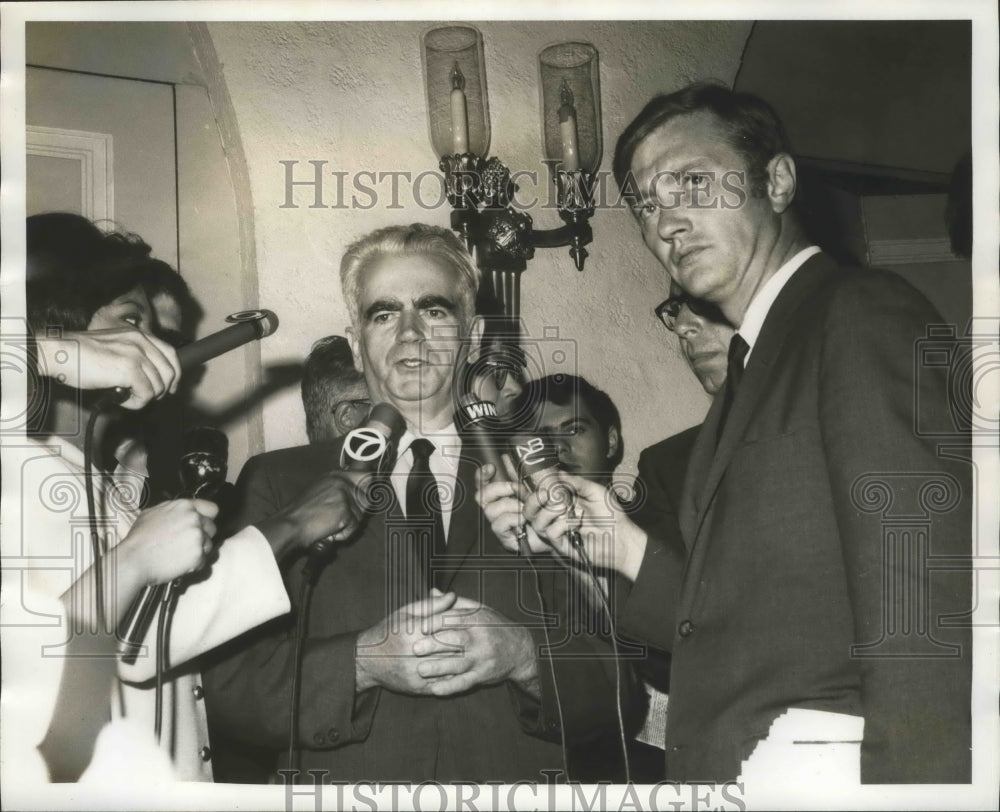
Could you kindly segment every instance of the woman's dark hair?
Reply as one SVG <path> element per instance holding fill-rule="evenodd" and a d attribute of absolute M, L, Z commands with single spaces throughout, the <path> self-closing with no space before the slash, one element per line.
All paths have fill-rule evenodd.
<path fill-rule="evenodd" d="M 204 311 L 192 294 L 189 287 L 179 272 L 166 262 L 158 259 L 148 259 L 140 268 L 140 281 L 148 297 L 155 310 L 154 298 L 159 295 L 165 295 L 176 301 L 180 309 L 181 317 L 180 336 L 173 337 L 165 335 L 160 336 L 169 339 L 174 338 L 182 344 L 193 340 L 198 324 L 204 315 Z"/>
<path fill-rule="evenodd" d="M 761 194 L 766 184 L 768 163 L 778 153 L 791 153 L 791 147 L 781 121 L 771 106 L 753 94 L 733 91 L 721 83 L 702 81 L 690 85 L 675 92 L 654 97 L 625 129 L 617 141 L 613 163 L 613 172 L 620 189 L 625 191 L 627 181 L 632 188 L 629 176 L 633 156 L 640 144 L 657 129 L 675 117 L 701 112 L 710 113 L 718 120 L 731 146 L 744 160 L 749 176 L 747 182 L 752 194 Z"/>
<path fill-rule="evenodd" d="M 64 331 L 85 330 L 97 310 L 141 284 L 140 270 L 149 260 L 150 246 L 135 235 L 122 232 L 104 233 L 83 216 L 66 213 L 48 213 L 30 216 L 26 224 L 26 300 L 29 328 L 39 335 L 49 327 L 58 327 Z"/>

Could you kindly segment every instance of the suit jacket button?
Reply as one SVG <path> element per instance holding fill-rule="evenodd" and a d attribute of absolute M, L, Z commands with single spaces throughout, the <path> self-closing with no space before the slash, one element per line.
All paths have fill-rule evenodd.
<path fill-rule="evenodd" d="M 195 685 L 192 690 L 195 700 L 201 700 L 204 695 L 204 688 L 200 685 Z"/>
<path fill-rule="evenodd" d="M 558 730 L 559 726 L 557 722 L 553 720 L 549 720 L 545 726 L 547 730 L 553 732 Z"/>
<path fill-rule="evenodd" d="M 314 744 L 321 745 L 325 744 L 326 740 L 325 736 L 321 733 L 316 733 L 313 737 Z"/>
<path fill-rule="evenodd" d="M 327 734 L 330 742 L 337 742 L 339 739 L 339 731 L 335 728 L 331 728 Z"/>
<path fill-rule="evenodd" d="M 679 624 L 678 631 L 679 635 L 685 638 L 690 636 L 694 631 L 694 625 L 691 620 L 685 619 Z"/>
<path fill-rule="evenodd" d="M 207 746 L 205 746 L 200 749 L 199 753 L 201 760 L 207 762 L 211 760 L 211 749 Z"/>

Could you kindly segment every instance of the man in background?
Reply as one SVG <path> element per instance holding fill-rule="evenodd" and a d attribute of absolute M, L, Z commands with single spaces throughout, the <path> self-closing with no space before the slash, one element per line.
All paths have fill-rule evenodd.
<path fill-rule="evenodd" d="M 699 424 L 645 448 L 640 454 L 632 519 L 649 534 L 665 541 L 681 541 L 678 514 L 688 462 L 701 426 Z M 685 360 L 707 394 L 714 397 L 725 383 L 728 346 L 735 330 L 715 306 L 687 295 L 674 283 L 670 283 L 670 296 L 655 308 L 655 313 L 667 330 L 677 336 Z"/>
<path fill-rule="evenodd" d="M 316 340 L 306 360 L 301 387 L 301 395 L 306 418 L 306 429 L 310 443 L 332 440 L 342 436 L 366 420 L 372 405 L 364 375 L 355 368 L 352 352 L 347 337 L 332 335 Z"/>
<path fill-rule="evenodd" d="M 581 376 L 556 374 L 528 381 L 514 411 L 523 416 L 532 430 L 551 439 L 558 454 L 560 468 L 606 487 L 611 487 L 615 471 L 623 459 L 624 445 L 619 411 L 609 395 Z M 647 645 L 644 656 L 639 656 L 640 648 L 620 638 L 620 654 L 635 667 L 645 684 L 649 703 L 643 728 L 628 737 L 627 746 L 631 781 L 638 783 L 655 783 L 664 779 L 664 732 L 670 656 Z M 607 773 L 607 764 L 620 764 L 622 758 L 620 742 L 611 737 L 571 749 L 571 757 L 582 780 L 597 780 Z M 627 582 L 620 578 L 612 580 L 601 574 L 598 579 L 610 606 L 614 605 L 619 588 L 627 591 Z M 617 781 L 625 781 L 625 774 L 623 768 L 615 777 Z"/>

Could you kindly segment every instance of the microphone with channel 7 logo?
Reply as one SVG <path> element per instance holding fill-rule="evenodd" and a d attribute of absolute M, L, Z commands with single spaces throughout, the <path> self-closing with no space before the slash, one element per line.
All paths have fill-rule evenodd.
<path fill-rule="evenodd" d="M 380 403 L 375 405 L 364 424 L 350 431 L 345 437 L 341 451 L 340 469 L 354 483 L 353 494 L 358 506 L 365 513 L 371 512 L 385 502 L 389 495 L 384 482 L 379 488 L 379 475 L 390 472 L 395 462 L 396 447 L 406 428 L 405 420 L 394 407 L 386 403 Z M 309 565 L 314 566 L 323 562 L 336 543 L 331 535 L 313 542 L 310 548 Z"/>

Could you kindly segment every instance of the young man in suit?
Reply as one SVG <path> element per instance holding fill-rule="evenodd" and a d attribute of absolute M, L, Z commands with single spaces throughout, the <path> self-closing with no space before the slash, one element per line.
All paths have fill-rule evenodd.
<path fill-rule="evenodd" d="M 761 99 L 712 84 L 697 84 L 651 101 L 619 139 L 614 163 L 617 180 L 634 198 L 634 213 L 647 246 L 683 291 L 714 304 L 739 331 L 731 343 L 728 377 L 695 441 L 680 509 L 684 554 L 653 540 L 622 515 L 608 556 L 598 539 L 607 524 L 588 524 L 591 511 L 603 508 L 607 494 L 591 482 L 566 476 L 578 494 L 573 512 L 547 505 L 546 492 L 526 497 L 523 518 L 511 519 L 503 483 L 489 483 L 479 495 L 499 537 L 512 544 L 515 521 L 530 520 L 534 532 L 569 556 L 568 530 L 579 530 L 591 554 L 635 582 L 619 624 L 641 638 L 672 650 L 671 692 L 667 726 L 667 776 L 678 781 L 742 779 L 749 788 L 820 782 L 829 790 L 865 783 L 970 782 L 971 572 L 930 570 L 930 557 L 953 556 L 958 563 L 971 556 L 971 488 L 968 464 L 939 453 L 936 440 L 916 431 L 917 425 L 954 425 L 949 412 L 947 368 L 915 365 L 917 344 L 941 317 L 922 295 L 892 273 L 842 269 L 806 240 L 793 211 L 797 172 L 779 119 Z"/>
<path fill-rule="evenodd" d="M 514 409 L 525 419 L 532 431 L 550 437 L 558 455 L 560 468 L 606 487 L 612 486 L 615 471 L 623 459 L 624 445 L 620 413 L 609 395 L 582 377 L 558 373 L 529 381 Z M 619 653 L 633 663 L 644 682 L 649 701 L 645 723 L 627 742 L 630 778 L 634 783 L 653 784 L 664 780 L 663 733 L 669 665 L 669 658 L 664 652 L 623 641 Z M 607 774 L 608 766 L 622 762 L 621 743 L 611 737 L 572 749 L 571 757 L 584 781 L 593 780 Z M 612 602 L 618 599 L 618 591 L 628 589 L 623 578 L 616 579 L 613 588 L 607 575 L 599 575 L 600 585 Z M 621 768 L 614 774 L 617 781 L 624 781 L 625 771 Z M 624 482 L 618 481 L 616 491 L 625 496 Z"/>
<path fill-rule="evenodd" d="M 350 246 L 343 259 L 340 278 L 353 322 L 347 331 L 357 368 L 364 372 L 372 401 L 394 405 L 406 422 L 384 503 L 363 520 L 355 533 L 348 520 L 334 558 L 318 573 L 303 654 L 296 748 L 303 782 L 321 781 L 546 781 L 545 771 L 564 769 L 564 743 L 612 735 L 617 727 L 616 668 L 606 641 L 570 621 L 566 572 L 559 562 L 512 557 L 494 537 L 472 497 L 476 465 L 464 456 L 455 424 L 454 368 L 478 337 L 479 321 L 473 314 L 479 272 L 457 236 L 444 229 L 416 224 L 377 230 Z M 289 737 L 295 627 L 287 622 L 264 634 L 251 635 L 209 673 L 206 683 L 212 722 L 236 737 L 283 752 Z M 248 461 L 238 485 L 243 495 L 242 524 L 254 524 L 268 537 L 307 532 L 302 526 L 289 531 L 283 517 L 314 481 L 335 478 L 341 443 L 312 445 L 268 453 Z M 443 550 L 435 549 L 431 563 L 412 542 L 413 523 L 429 523 Z M 638 711 L 641 695 L 625 672 L 622 703 L 627 724 Z M 287 567 L 289 595 L 298 597 L 303 575 L 301 558 Z M 409 491 L 417 476 L 423 481 L 424 512 Z"/>

